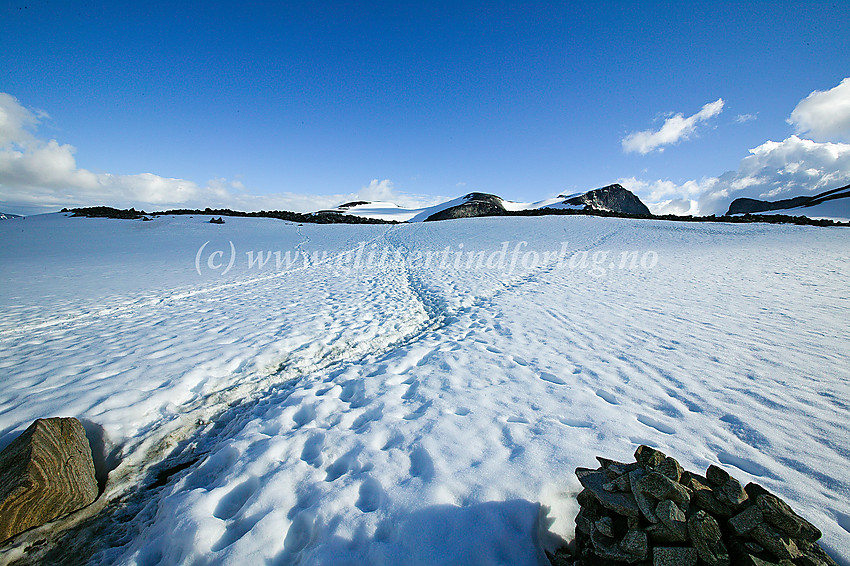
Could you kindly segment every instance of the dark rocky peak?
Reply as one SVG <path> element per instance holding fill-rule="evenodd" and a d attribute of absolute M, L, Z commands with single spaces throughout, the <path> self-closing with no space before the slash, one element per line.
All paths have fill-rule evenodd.
<path fill-rule="evenodd" d="M 493 216 L 504 214 L 506 210 L 503 205 L 502 199 L 495 195 L 477 192 L 473 192 L 464 196 L 461 203 L 442 210 L 433 214 L 425 219 L 425 221 L 434 221 L 470 217 Z"/>
<path fill-rule="evenodd" d="M 569 198 L 563 202 L 570 205 L 583 205 L 589 209 L 615 212 L 624 214 L 647 215 L 651 214 L 649 209 L 637 196 L 619 184 L 613 184 L 604 187 L 592 190 L 580 195 Z"/>

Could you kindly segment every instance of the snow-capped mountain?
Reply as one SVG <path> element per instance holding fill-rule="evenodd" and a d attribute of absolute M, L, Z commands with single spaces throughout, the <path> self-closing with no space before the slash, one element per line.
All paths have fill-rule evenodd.
<path fill-rule="evenodd" d="M 20 217 L 22 216 L 13 214 L 5 213 L 0 212 L 0 220 L 3 220 L 15 218 L 22 218 Z"/>
<path fill-rule="evenodd" d="M 316 214 L 342 214 L 403 222 L 432 221 L 471 217 L 509 215 L 514 212 L 544 209 L 568 209 L 594 211 L 603 211 L 627 214 L 649 215 L 650 211 L 637 196 L 618 184 L 613 184 L 584 193 L 565 195 L 530 203 L 510 201 L 496 195 L 478 192 L 473 192 L 434 206 L 416 209 L 404 208 L 388 202 L 379 202 L 357 201 L 343 204 L 334 209 L 320 211 Z"/>

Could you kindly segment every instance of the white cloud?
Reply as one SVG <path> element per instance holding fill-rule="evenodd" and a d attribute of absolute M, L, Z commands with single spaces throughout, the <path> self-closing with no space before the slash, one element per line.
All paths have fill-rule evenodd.
<path fill-rule="evenodd" d="M 787 122 L 795 126 L 796 134 L 806 134 L 817 141 L 832 141 L 843 140 L 850 141 L 850 77 L 843 79 L 839 85 L 827 91 L 814 91 L 798 103 Z"/>
<path fill-rule="evenodd" d="M 327 195 L 288 192 L 259 195 L 250 194 L 240 180 L 213 179 L 203 186 L 189 180 L 163 177 L 150 173 L 123 175 L 96 173 L 77 167 L 74 147 L 54 140 L 41 140 L 35 133 L 40 121 L 48 116 L 45 112 L 28 110 L 9 94 L 0 93 L 0 203 L 4 211 L 19 210 L 31 213 L 58 209 L 64 207 L 99 205 L 142 208 L 148 210 L 174 208 L 229 208 L 248 211 L 265 210 L 290 210 L 304 212 L 333 207 L 345 201 L 360 200 L 384 200 L 411 207 L 426 206 L 439 202 L 439 198 L 409 194 L 395 190 L 391 181 L 376 179 L 356 192 Z"/>
<path fill-rule="evenodd" d="M 651 210 L 654 214 L 661 215 L 669 215 L 684 216 L 689 215 L 694 216 L 699 214 L 699 205 L 697 201 L 691 199 L 677 198 L 658 202 L 654 204 Z"/>
<path fill-rule="evenodd" d="M 53 139 L 46 141 L 38 138 L 34 133 L 40 121 L 47 117 L 46 113 L 27 109 L 9 94 L 0 93 L 0 200 L 15 205 L 49 208 L 87 204 L 112 203 L 119 205 L 130 203 L 141 203 L 153 205 L 179 205 L 206 195 L 222 194 L 220 190 L 199 186 L 191 181 L 162 177 L 148 173 L 133 175 L 114 175 L 106 173 L 94 173 L 78 167 L 74 156 L 76 149 L 68 144 L 61 144 Z"/>
<path fill-rule="evenodd" d="M 700 214 L 698 198 L 715 186 L 717 179 L 713 177 L 705 178 L 700 181 L 690 180 L 680 184 L 669 180 L 661 180 L 647 181 L 632 177 L 628 178 L 621 178 L 617 182 L 638 195 L 645 203 L 653 214 L 695 215 Z"/>
<path fill-rule="evenodd" d="M 772 200 L 815 194 L 845 185 L 850 183 L 850 144 L 823 142 L 816 142 L 793 135 L 781 142 L 768 141 L 749 151 L 750 155 L 741 160 L 737 170 L 727 172 L 717 177 L 710 177 L 678 183 L 667 180 L 644 181 L 633 177 L 619 180 L 622 185 L 636 193 L 654 213 L 691 214 L 709 215 L 725 213 L 731 200 L 742 197 Z"/>
<path fill-rule="evenodd" d="M 14 142 L 25 141 L 30 141 L 32 137 L 28 130 L 34 127 L 38 122 L 37 116 L 19 104 L 15 98 L 6 93 L 0 93 L 0 148 L 4 147 Z"/>
<path fill-rule="evenodd" d="M 747 113 L 749 114 L 740 114 L 736 116 L 735 121 L 738 123 L 745 123 L 751 121 L 753 121 L 757 119 L 757 115 L 755 114 L 751 114 Z"/>
<path fill-rule="evenodd" d="M 724 106 L 724 102 L 721 98 L 713 102 L 705 104 L 700 111 L 686 118 L 682 113 L 678 113 L 666 119 L 661 128 L 657 131 L 647 130 L 631 133 L 621 140 L 623 149 L 627 152 L 638 152 L 645 155 L 656 149 L 663 151 L 663 146 L 677 143 L 682 140 L 686 140 L 695 132 L 697 124 L 705 121 L 719 114 Z"/>

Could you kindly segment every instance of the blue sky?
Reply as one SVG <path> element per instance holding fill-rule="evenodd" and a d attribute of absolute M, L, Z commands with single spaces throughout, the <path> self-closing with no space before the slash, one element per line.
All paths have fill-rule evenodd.
<path fill-rule="evenodd" d="M 728 195 L 735 181 L 761 194 L 808 190 L 850 178 L 850 131 L 788 121 L 795 108 L 814 91 L 841 113 L 850 87 L 838 87 L 850 73 L 850 4 L 845 2 L 441 3 L 216 3 L 145 3 L 6 0 L 0 8 L 0 86 L 7 120 L 0 133 L 0 211 L 22 213 L 80 204 L 138 205 L 151 210 L 167 204 L 313 210 L 353 197 L 392 198 L 408 206 L 478 190 L 526 202 L 621 181 L 660 211 L 713 211 L 708 193 Z M 769 140 L 781 143 L 786 160 L 800 160 L 813 182 L 764 177 L 779 155 L 775 147 L 747 173 L 741 160 Z M 637 132 L 655 133 L 677 112 L 683 116 L 669 143 L 629 151 L 622 141 Z M 720 99 L 720 103 L 691 122 L 686 120 Z M 838 151 L 836 161 L 822 158 Z"/>

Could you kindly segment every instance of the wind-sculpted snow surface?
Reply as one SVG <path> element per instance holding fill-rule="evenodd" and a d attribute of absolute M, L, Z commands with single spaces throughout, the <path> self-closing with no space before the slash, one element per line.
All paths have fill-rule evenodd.
<path fill-rule="evenodd" d="M 267 219 L 231 219 L 217 227 L 204 218 L 159 218 L 152 222 L 72 218 L 56 215 L 0 225 L 2 278 L 0 446 L 39 416 L 73 415 L 101 425 L 111 442 L 122 447 L 122 463 L 111 475 L 107 498 L 125 494 L 122 520 L 110 521 L 107 504 L 96 542 L 60 545 L 52 557 L 74 552 L 95 564 L 255 563 L 294 564 L 545 564 L 543 551 L 571 538 L 578 491 L 574 468 L 593 466 L 596 453 L 627 460 L 638 444 L 654 445 L 693 470 L 716 464 L 777 494 L 824 532 L 823 545 L 843 564 L 850 564 L 850 448 L 846 420 L 850 399 L 847 369 L 850 309 L 847 293 L 849 232 L 842 228 L 676 223 L 587 217 L 491 218 L 391 226 L 303 226 Z M 165 463 L 184 463 L 142 490 L 134 485 L 167 454 Z"/>

